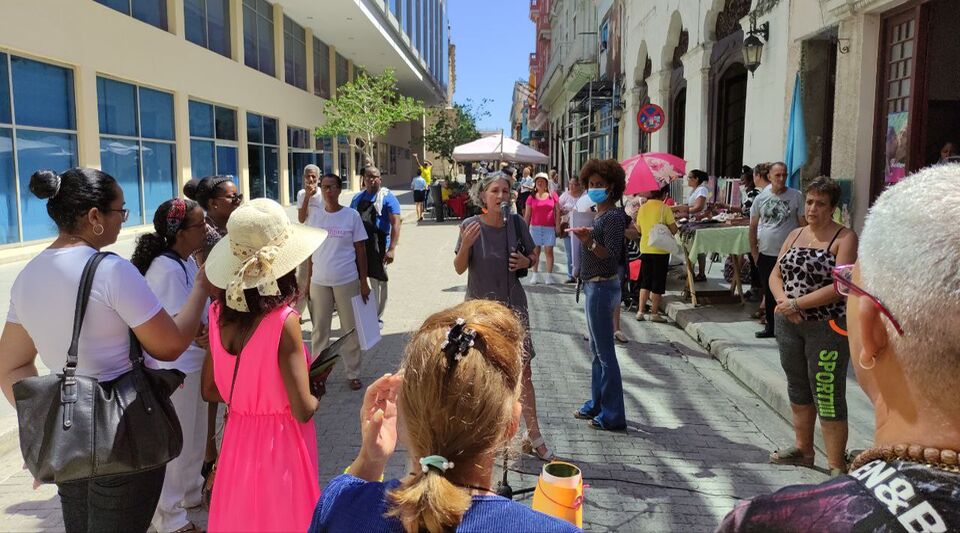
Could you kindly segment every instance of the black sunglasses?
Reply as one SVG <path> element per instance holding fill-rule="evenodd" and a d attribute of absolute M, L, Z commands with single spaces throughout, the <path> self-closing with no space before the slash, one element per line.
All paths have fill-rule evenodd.
<path fill-rule="evenodd" d="M 243 196 L 242 192 L 237 194 L 220 196 L 216 198 L 222 198 L 230 200 L 230 202 L 236 205 L 240 204 L 243 200 Z"/>

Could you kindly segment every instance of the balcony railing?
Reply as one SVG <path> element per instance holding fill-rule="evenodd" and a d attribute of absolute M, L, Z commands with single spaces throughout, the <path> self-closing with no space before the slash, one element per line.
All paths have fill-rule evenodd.
<path fill-rule="evenodd" d="M 539 18 L 541 13 L 540 9 L 543 2 L 542 0 L 530 0 L 530 17 L 532 21 L 536 22 Z"/>

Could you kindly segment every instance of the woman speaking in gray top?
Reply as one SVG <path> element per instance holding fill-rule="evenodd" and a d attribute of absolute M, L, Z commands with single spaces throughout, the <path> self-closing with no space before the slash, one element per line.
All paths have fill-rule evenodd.
<path fill-rule="evenodd" d="M 535 390 L 533 386 L 530 362 L 535 355 L 530 337 L 526 295 L 516 272 L 530 268 L 536 260 L 533 239 L 525 222 L 521 216 L 507 214 L 505 224 L 500 204 L 510 205 L 512 178 L 502 173 L 495 173 L 482 178 L 470 192 L 474 204 L 483 208 L 485 213 L 467 219 L 461 224 L 454 263 L 458 275 L 468 271 L 466 299 L 484 299 L 498 301 L 506 305 L 515 312 L 526 330 L 524 349 L 521 401 L 524 419 L 528 432 L 523 444 L 524 451 L 549 462 L 553 457 L 553 453 L 543 440 L 537 419 Z"/>

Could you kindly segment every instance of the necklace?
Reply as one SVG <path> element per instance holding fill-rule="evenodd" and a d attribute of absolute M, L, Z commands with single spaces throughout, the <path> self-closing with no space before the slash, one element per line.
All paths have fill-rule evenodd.
<path fill-rule="evenodd" d="M 898 460 L 922 464 L 955 473 L 960 473 L 960 463 L 958 463 L 958 452 L 954 450 L 933 448 L 914 444 L 898 444 L 872 448 L 864 451 L 855 458 L 851 464 L 849 470 L 855 470 L 868 463 L 878 459 L 888 462 Z"/>
<path fill-rule="evenodd" d="M 82 242 L 86 244 L 92 248 L 97 249 L 97 247 L 95 246 L 87 240 L 85 238 L 73 235 L 67 235 L 72 241 L 73 242 Z"/>

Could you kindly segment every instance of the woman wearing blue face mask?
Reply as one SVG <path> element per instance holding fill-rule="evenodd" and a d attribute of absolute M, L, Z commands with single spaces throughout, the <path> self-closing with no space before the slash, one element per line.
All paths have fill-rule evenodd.
<path fill-rule="evenodd" d="M 619 271 L 624 262 L 625 244 L 625 232 L 629 219 L 623 210 L 615 207 L 622 197 L 625 186 L 625 172 L 617 161 L 591 159 L 581 170 L 579 178 L 589 197 L 596 203 L 597 215 L 593 228 L 573 228 L 569 231 L 581 242 L 580 277 L 584 284 L 585 303 L 591 350 L 593 354 L 591 397 L 573 415 L 579 419 L 589 420 L 591 428 L 603 430 L 623 430 L 626 426 L 622 381 L 614 346 L 614 314 L 621 300 L 621 285 Z"/>

